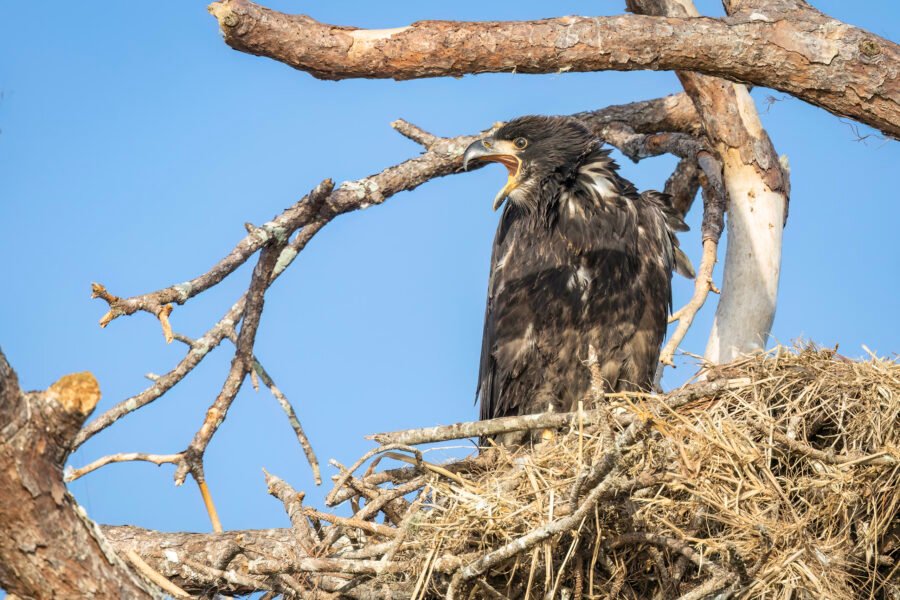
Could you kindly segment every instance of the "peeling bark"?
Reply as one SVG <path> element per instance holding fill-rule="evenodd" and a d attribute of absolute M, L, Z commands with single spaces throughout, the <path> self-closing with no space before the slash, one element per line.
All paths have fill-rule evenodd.
<path fill-rule="evenodd" d="M 210 5 L 228 45 L 237 50 L 272 58 L 322 79 L 369 78 L 407 79 L 492 72 L 545 73 L 572 71 L 629 70 L 686 70 L 780 90 L 841 116 L 847 116 L 874 127 L 893 137 L 900 137 L 900 45 L 824 15 L 804 3 L 787 0 L 761 3 L 735 2 L 736 12 L 724 19 L 690 17 L 672 18 L 633 15 L 602 17 L 565 17 L 521 22 L 469 22 L 423 21 L 395 29 L 367 30 L 321 23 L 305 15 L 289 15 L 267 9 L 247 0 L 221 0 Z"/>
<path fill-rule="evenodd" d="M 62 467 L 77 431 L 100 398 L 98 383 L 89 373 L 78 373 L 63 377 L 44 392 L 21 392 L 13 370 L 0 351 L 0 422 L 5 424 L 0 431 L 0 525 L 0 586 L 11 594 L 25 598 L 151 598 L 159 596 L 117 557 L 94 524 L 85 515 L 63 485 Z"/>
<path fill-rule="evenodd" d="M 725 138 L 717 137 L 716 144 L 722 157 L 725 184 L 729 199 L 727 217 L 728 242 L 723 273 L 722 291 L 704 357 L 715 363 L 725 363 L 740 355 L 764 349 L 774 320 L 780 273 L 783 228 L 787 206 L 787 183 L 768 137 L 760 124 L 753 102 L 744 86 L 732 85 L 737 107 L 750 143 L 735 147 L 728 144 Z M 751 159 L 745 154 L 748 147 L 762 151 Z M 757 158 L 763 158 L 765 167 L 758 163 Z"/>

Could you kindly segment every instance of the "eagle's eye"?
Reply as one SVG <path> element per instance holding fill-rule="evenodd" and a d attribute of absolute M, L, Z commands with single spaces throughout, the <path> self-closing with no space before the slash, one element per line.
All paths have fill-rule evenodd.
<path fill-rule="evenodd" d="M 528 144 L 528 140 L 522 137 L 519 137 L 514 140 L 514 144 L 516 148 L 520 149 L 520 150 L 525 148 Z"/>

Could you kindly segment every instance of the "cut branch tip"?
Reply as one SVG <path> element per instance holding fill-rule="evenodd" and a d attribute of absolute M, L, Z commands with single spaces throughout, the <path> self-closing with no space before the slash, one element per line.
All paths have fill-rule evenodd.
<path fill-rule="evenodd" d="M 391 127 L 405 137 L 419 144 L 428 149 L 436 143 L 440 138 L 403 119 L 397 119 L 391 123 Z"/>
<path fill-rule="evenodd" d="M 89 372 L 85 371 L 64 376 L 49 387 L 47 391 L 67 412 L 74 414 L 76 413 L 84 417 L 91 413 L 100 399 L 101 395 L 99 384 L 94 376 Z"/>
<path fill-rule="evenodd" d="M 157 315 L 160 322 L 166 343 L 169 344 L 174 340 L 174 336 L 171 325 L 169 321 L 169 316 L 173 309 L 173 304 L 165 304 L 159 311 Z"/>

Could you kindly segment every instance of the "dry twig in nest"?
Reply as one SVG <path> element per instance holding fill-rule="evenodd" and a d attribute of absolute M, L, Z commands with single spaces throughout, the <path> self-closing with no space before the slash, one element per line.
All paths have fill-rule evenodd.
<path fill-rule="evenodd" d="M 372 450 L 338 476 L 329 500 L 358 506 L 353 516 L 334 516 L 299 505 L 302 498 L 278 479 L 269 477 L 270 490 L 285 502 L 302 545 L 316 544 L 316 556 L 294 566 L 307 588 L 333 592 L 336 598 L 362 598 L 384 587 L 418 598 L 618 597 L 699 599 L 715 594 L 739 594 L 747 598 L 889 598 L 888 589 L 895 590 L 900 546 L 889 538 L 900 513 L 900 490 L 896 484 L 900 465 L 900 366 L 890 361 L 852 362 L 824 349 L 778 350 L 709 371 L 710 380 L 665 394 L 609 394 L 598 410 L 609 417 L 578 427 L 573 412 L 553 424 L 569 424 L 571 429 L 533 447 L 484 449 L 480 457 L 432 469 L 414 449 L 395 443 Z M 375 438 L 431 441 L 465 435 L 483 435 L 490 422 L 387 434 Z M 353 475 L 369 462 L 393 452 L 406 451 L 412 467 Z M 388 518 L 386 508 L 403 495 L 416 492 L 418 500 L 406 506 L 402 518 Z M 526 427 L 547 428 L 547 419 L 533 418 Z M 613 419 L 615 410 L 630 412 L 632 419 Z M 259 566 L 250 574 L 267 575 Z"/>

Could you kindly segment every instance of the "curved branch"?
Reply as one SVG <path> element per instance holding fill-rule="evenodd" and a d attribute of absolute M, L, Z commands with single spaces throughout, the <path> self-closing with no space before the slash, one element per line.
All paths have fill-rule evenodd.
<path fill-rule="evenodd" d="M 231 307 L 219 322 L 191 345 L 191 349 L 179 363 L 166 374 L 156 378 L 151 386 L 138 394 L 120 402 L 92 421 L 79 431 L 73 442 L 73 449 L 77 449 L 92 436 L 107 428 L 121 418 L 158 399 L 188 375 L 205 357 L 208 353 L 219 345 L 227 336 L 231 326 L 240 319 L 244 308 L 244 300 L 242 299 Z"/>
<path fill-rule="evenodd" d="M 367 30 L 321 23 L 305 15 L 289 15 L 265 8 L 246 0 L 219 0 L 208 7 L 219 22 L 226 43 L 236 50 L 272 58 L 322 79 L 369 78 L 407 79 L 492 72 L 547 73 L 566 71 L 635 70 L 687 70 L 777 89 L 837 114 L 849 117 L 877 128 L 894 137 L 900 137 L 900 45 L 831 18 L 802 3 L 780 3 L 781 11 L 759 9 L 722 18 L 668 18 L 634 15 L 603 17 L 566 17 L 520 22 L 477 22 L 423 21 L 395 29 Z"/>
<path fill-rule="evenodd" d="M 688 331 L 693 322 L 694 318 L 704 304 L 710 291 L 714 290 L 712 275 L 717 258 L 718 241 L 706 238 L 703 242 L 703 251 L 701 260 L 695 280 L 695 288 L 692 296 L 688 303 L 673 314 L 669 319 L 670 323 L 678 321 L 678 325 L 660 352 L 659 362 L 665 365 L 674 366 L 673 358 L 676 350 Z"/>

